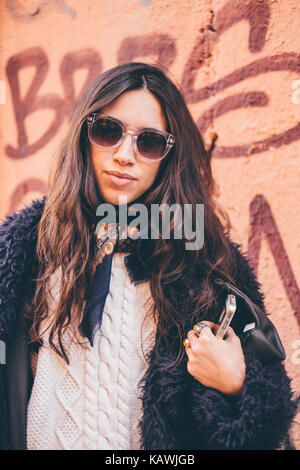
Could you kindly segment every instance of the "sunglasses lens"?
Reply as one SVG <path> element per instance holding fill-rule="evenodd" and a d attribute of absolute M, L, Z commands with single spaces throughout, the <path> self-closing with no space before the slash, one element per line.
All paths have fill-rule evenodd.
<path fill-rule="evenodd" d="M 164 154 L 166 149 L 167 143 L 166 138 L 162 135 L 158 133 L 146 131 L 141 133 L 138 137 L 137 142 L 137 147 L 140 154 L 149 159 L 153 160 L 160 159 Z"/>
<path fill-rule="evenodd" d="M 120 125 L 116 122 L 110 119 L 100 118 L 95 121 L 92 128 L 92 136 L 95 143 L 103 147 L 110 147 L 116 144 L 120 139 L 122 135 L 122 129 Z"/>

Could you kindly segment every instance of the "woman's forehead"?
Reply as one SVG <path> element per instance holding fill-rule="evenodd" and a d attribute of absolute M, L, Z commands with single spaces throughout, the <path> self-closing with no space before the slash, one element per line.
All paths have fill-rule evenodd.
<path fill-rule="evenodd" d="M 167 124 L 163 109 L 159 101 L 152 93 L 147 90 L 140 89 L 138 90 L 132 90 L 125 92 L 117 98 L 110 104 L 104 107 L 100 111 L 101 114 L 105 114 L 120 120 L 127 126 L 137 128 L 151 127 L 164 130 Z"/>

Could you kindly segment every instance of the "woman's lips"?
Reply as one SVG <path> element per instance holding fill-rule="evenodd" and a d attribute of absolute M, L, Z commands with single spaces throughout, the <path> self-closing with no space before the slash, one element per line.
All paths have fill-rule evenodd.
<path fill-rule="evenodd" d="M 113 184 L 117 186 L 124 186 L 135 181 L 135 179 L 130 179 L 122 177 L 118 177 L 118 176 L 112 174 L 106 173 L 108 177 Z"/>

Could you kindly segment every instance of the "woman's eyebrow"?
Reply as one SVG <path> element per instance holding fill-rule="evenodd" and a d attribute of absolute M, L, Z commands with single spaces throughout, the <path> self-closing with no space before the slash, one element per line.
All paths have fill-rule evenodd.
<path fill-rule="evenodd" d="M 135 127 L 137 129 L 150 128 L 160 130 L 160 131 L 164 131 L 164 129 L 162 129 L 160 125 L 145 125 L 141 126 Z M 127 122 L 120 118 L 111 114 L 109 114 L 109 116 L 118 120 L 124 123 L 127 127 L 131 127 L 132 126 L 128 126 Z"/>

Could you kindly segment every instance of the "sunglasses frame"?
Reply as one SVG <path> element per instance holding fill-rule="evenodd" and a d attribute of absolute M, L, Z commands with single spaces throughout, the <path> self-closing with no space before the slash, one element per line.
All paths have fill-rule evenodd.
<path fill-rule="evenodd" d="M 147 162 L 155 162 L 160 161 L 166 157 L 170 150 L 173 146 L 176 140 L 174 136 L 167 132 L 160 130 L 152 128 L 144 128 L 140 129 L 132 128 L 128 128 L 123 122 L 118 119 L 108 115 L 95 112 L 88 115 L 86 119 L 88 126 L 88 135 L 91 142 L 97 146 L 104 149 L 111 149 L 120 146 L 124 139 L 127 134 L 132 135 L 133 139 L 133 144 L 135 153 L 137 153 L 141 159 Z M 122 134 L 119 140 L 115 145 L 111 146 L 101 146 L 95 142 L 92 136 L 92 129 L 95 122 L 99 119 L 103 117 L 108 118 L 120 125 L 122 130 Z M 138 151 L 137 144 L 137 140 L 140 134 L 146 131 L 150 131 L 162 135 L 166 138 L 166 149 L 163 155 L 159 158 L 155 159 L 151 159 L 144 156 Z"/>

